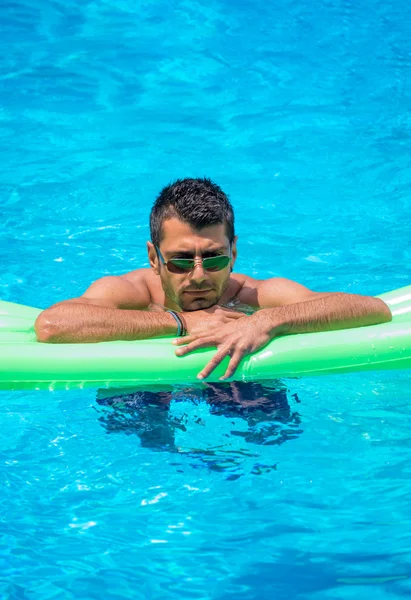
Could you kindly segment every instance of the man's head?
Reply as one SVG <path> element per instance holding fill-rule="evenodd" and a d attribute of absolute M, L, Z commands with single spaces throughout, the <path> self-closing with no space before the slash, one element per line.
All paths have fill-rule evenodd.
<path fill-rule="evenodd" d="M 236 239 L 234 231 L 234 215 L 232 206 L 221 188 L 208 179 L 183 179 L 165 187 L 156 199 L 150 214 L 150 224 L 151 240 L 148 245 L 150 263 L 155 272 L 160 276 L 162 285 L 167 298 L 183 310 L 195 310 L 207 308 L 217 303 L 228 285 L 229 277 L 236 255 Z M 178 263 L 168 262 L 180 258 L 195 260 L 192 268 L 180 269 Z M 230 260 L 222 258 L 203 264 L 202 260 L 218 256 L 231 256 Z"/>

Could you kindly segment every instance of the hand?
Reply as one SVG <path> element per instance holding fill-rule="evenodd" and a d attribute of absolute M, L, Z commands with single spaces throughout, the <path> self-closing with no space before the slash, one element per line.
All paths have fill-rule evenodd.
<path fill-rule="evenodd" d="M 224 375 L 220 380 L 224 380 L 232 377 L 240 362 L 245 356 L 258 350 L 267 344 L 274 335 L 266 321 L 256 315 L 246 316 L 238 320 L 232 320 L 216 326 L 191 333 L 187 336 L 174 340 L 173 344 L 180 346 L 176 351 L 176 355 L 182 356 L 200 348 L 215 346 L 218 350 L 212 359 L 198 375 L 197 379 L 203 379 L 209 376 L 214 369 L 219 365 L 226 356 L 231 357 L 228 367 Z"/>
<path fill-rule="evenodd" d="M 181 313 L 187 328 L 187 332 L 191 335 L 194 334 L 215 328 L 219 328 L 223 325 L 237 320 L 246 318 L 244 314 L 233 310 L 216 305 L 207 309 L 203 309 L 195 311 L 189 311 Z M 187 340 L 187 337 L 181 339 Z"/>

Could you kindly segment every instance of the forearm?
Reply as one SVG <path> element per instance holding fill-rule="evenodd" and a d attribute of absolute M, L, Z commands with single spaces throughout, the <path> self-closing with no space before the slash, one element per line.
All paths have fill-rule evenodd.
<path fill-rule="evenodd" d="M 383 301 L 377 298 L 347 294 L 331 294 L 320 298 L 272 309 L 264 309 L 255 314 L 256 319 L 265 319 L 267 328 L 272 336 L 334 330 L 372 325 L 390 321 L 392 317 L 389 309 Z"/>
<path fill-rule="evenodd" d="M 176 323 L 172 315 L 166 312 L 152 312 L 136 310 L 124 310 L 109 308 L 88 304 L 67 303 L 50 308 L 40 314 L 35 323 L 35 329 L 38 340 L 42 342 L 55 343 L 83 343 L 118 340 L 137 340 L 176 334 Z"/>

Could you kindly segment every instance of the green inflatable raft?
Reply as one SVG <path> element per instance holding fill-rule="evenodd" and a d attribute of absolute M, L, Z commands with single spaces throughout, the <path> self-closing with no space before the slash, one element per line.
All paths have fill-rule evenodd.
<path fill-rule="evenodd" d="M 36 342 L 33 324 L 41 309 L 0 301 L 0 389 L 55 389 L 79 387 L 144 386 L 194 383 L 197 374 L 213 355 L 216 349 L 200 350 L 184 357 L 176 357 L 170 338 L 139 341 L 121 341 L 87 344 L 69 344 L 53 345 Z M 346 330 L 286 336 L 272 340 L 264 349 L 244 359 L 233 378 L 250 381 L 371 370 L 406 369 L 411 367 L 411 285 L 379 296 L 392 308 L 393 320 L 389 323 Z M 228 363 L 228 357 L 215 371 L 208 380 L 215 381 L 224 373 Z"/>

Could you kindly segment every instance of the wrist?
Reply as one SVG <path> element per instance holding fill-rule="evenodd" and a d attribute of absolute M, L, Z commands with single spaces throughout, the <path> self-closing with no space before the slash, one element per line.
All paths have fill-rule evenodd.
<path fill-rule="evenodd" d="M 183 311 L 178 313 L 178 314 L 182 321 L 184 325 L 185 331 L 185 335 L 192 333 L 193 326 L 198 322 L 199 318 L 199 313 L 202 311 L 187 311 L 185 312 Z"/>
<path fill-rule="evenodd" d="M 176 332 L 177 337 L 181 337 L 186 335 L 187 333 L 187 329 L 185 321 L 181 314 L 176 312 L 172 310 L 167 310 L 167 314 L 168 312 L 173 318 L 177 327 L 177 334 Z"/>
<path fill-rule="evenodd" d="M 275 337 L 287 334 L 291 328 L 291 324 L 284 313 L 282 306 L 277 308 L 259 309 L 251 318 L 255 320 L 256 324 L 260 327 L 271 337 Z"/>

